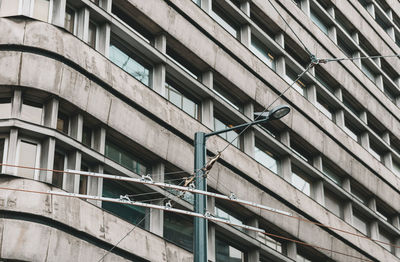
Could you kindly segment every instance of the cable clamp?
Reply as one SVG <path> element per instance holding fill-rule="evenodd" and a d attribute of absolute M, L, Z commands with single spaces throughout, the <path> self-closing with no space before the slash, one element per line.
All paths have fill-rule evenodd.
<path fill-rule="evenodd" d="M 120 198 L 118 198 L 122 201 L 131 202 L 131 199 L 126 195 L 120 195 Z"/>
<path fill-rule="evenodd" d="M 172 208 L 171 200 L 169 200 L 165 205 L 166 208 L 168 209 Z"/>
<path fill-rule="evenodd" d="M 195 185 L 194 182 L 192 182 L 189 184 L 189 188 L 194 189 L 195 189 Z"/>
<path fill-rule="evenodd" d="M 215 163 L 221 156 L 221 153 L 223 152 L 218 151 L 217 155 L 212 159 L 208 162 L 208 164 L 203 168 L 202 169 L 203 173 L 204 171 L 203 177 L 206 178 L 207 178 L 208 175 L 210 171 Z"/>
<path fill-rule="evenodd" d="M 185 181 L 184 185 L 182 186 L 186 187 L 192 183 L 195 178 L 195 176 L 193 175 L 191 176 L 186 178 Z"/>
<path fill-rule="evenodd" d="M 142 175 L 141 177 L 141 181 L 146 182 L 154 183 L 153 182 L 153 181 L 150 175 L 148 174 L 146 175 Z"/>
<path fill-rule="evenodd" d="M 232 192 L 231 191 L 229 198 L 229 199 L 233 200 L 237 200 L 237 196 Z"/>
<path fill-rule="evenodd" d="M 207 210 L 204 214 L 204 216 L 208 218 L 212 216 L 210 212 L 208 211 Z"/>

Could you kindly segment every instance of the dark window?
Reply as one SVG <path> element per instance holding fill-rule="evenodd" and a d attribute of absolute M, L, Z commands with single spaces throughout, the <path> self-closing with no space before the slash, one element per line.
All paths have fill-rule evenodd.
<path fill-rule="evenodd" d="M 145 221 L 144 221 L 146 210 L 144 207 L 142 207 L 126 204 L 115 203 L 104 201 L 102 203 L 102 208 L 125 220 L 142 228 L 145 228 Z M 103 183 L 103 192 L 102 196 L 110 198 L 120 198 L 121 195 L 124 196 L 126 195 L 137 194 L 134 190 L 125 185 L 104 178 Z"/>
<path fill-rule="evenodd" d="M 216 237 L 215 240 L 215 247 L 216 261 L 221 262 L 243 262 L 244 260 L 244 253 L 238 249 L 234 247 L 227 242 L 226 243 L 226 238 Z"/>
<path fill-rule="evenodd" d="M 164 212 L 164 237 L 168 240 L 172 242 L 181 247 L 191 251 L 193 250 L 193 219 L 189 218 L 186 216 L 170 212 Z"/>
<path fill-rule="evenodd" d="M 189 98 L 183 94 L 183 88 L 182 88 L 170 80 L 168 78 L 165 84 L 165 90 L 166 94 L 165 95 L 168 100 L 182 110 L 194 118 L 197 119 L 199 118 L 199 108 L 198 103 L 193 100 L 194 99 Z"/>
<path fill-rule="evenodd" d="M 66 11 L 65 15 L 64 28 L 71 33 L 74 33 L 75 15 L 75 11 L 71 8 L 68 6 L 66 6 Z"/>
<path fill-rule="evenodd" d="M 279 158 L 273 152 L 269 150 L 266 146 L 256 142 L 255 151 L 255 160 L 276 174 L 278 174 L 279 170 Z"/>
<path fill-rule="evenodd" d="M 79 194 L 87 194 L 88 182 L 88 176 L 82 175 L 80 175 L 79 190 Z M 81 165 L 81 171 L 89 171 L 89 168 L 87 164 L 83 163 Z"/>
<path fill-rule="evenodd" d="M 0 163 L 3 163 L 4 152 L 5 140 L 6 139 L 0 139 Z M 2 168 L 4 167 L 0 166 L 0 172 L 4 169 Z"/>
<path fill-rule="evenodd" d="M 116 162 L 121 165 L 135 173 L 141 175 L 146 175 L 147 169 L 145 165 L 141 163 L 130 153 L 121 148 L 114 144 L 109 141 L 106 140 L 105 156 Z"/>
<path fill-rule="evenodd" d="M 97 27 L 91 20 L 89 23 L 88 40 L 88 44 L 93 48 L 97 47 L 96 46 L 97 29 Z"/>
<path fill-rule="evenodd" d="M 69 123 L 69 119 L 68 115 L 65 114 L 61 112 L 58 112 L 57 122 L 57 126 L 56 128 L 57 130 L 62 132 L 66 134 L 68 134 Z"/>
<path fill-rule="evenodd" d="M 82 143 L 88 146 L 89 148 L 91 145 L 92 133 L 92 129 L 91 129 L 85 125 L 83 125 L 82 138 Z"/>
<path fill-rule="evenodd" d="M 56 170 L 64 170 L 64 166 L 65 156 L 64 154 L 57 151 L 56 151 L 54 156 L 54 160 L 53 169 Z M 63 172 L 58 172 L 54 171 L 53 173 L 52 180 L 52 184 L 57 187 L 62 188 L 63 178 Z"/>

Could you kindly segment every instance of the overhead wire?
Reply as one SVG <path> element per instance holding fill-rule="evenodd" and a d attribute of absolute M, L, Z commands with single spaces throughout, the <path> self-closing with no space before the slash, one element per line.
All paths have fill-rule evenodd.
<path fill-rule="evenodd" d="M 153 211 L 155 209 L 151 209 L 150 207 L 150 211 L 146 213 L 144 217 L 127 232 L 117 243 L 113 245 L 113 247 L 106 251 L 106 253 L 97 261 L 99 262 L 103 261 L 106 256 L 110 253 L 127 237 L 144 221 L 148 218 Z M 159 200 L 162 201 L 168 199 L 168 196 L 154 200 L 150 200 L 153 201 Z M 129 194 L 124 196 L 128 196 L 129 198 Z M 170 195 L 173 193 L 169 193 Z M 143 200 L 142 202 L 144 202 Z"/>
<path fill-rule="evenodd" d="M 371 260 L 359 257 L 342 252 L 308 243 L 294 239 L 289 238 L 280 235 L 269 233 L 262 229 L 242 224 L 233 223 L 228 220 L 216 217 L 214 217 L 210 214 L 202 214 L 190 211 L 179 209 L 174 208 L 170 206 L 163 206 L 133 201 L 129 201 L 121 199 L 116 199 L 105 197 L 94 196 L 71 193 L 51 191 L 43 192 L 45 191 L 40 191 L 16 188 L 0 187 L 0 190 L 16 191 L 30 193 L 34 193 L 46 195 L 53 195 L 58 196 L 79 198 L 84 199 L 97 200 L 116 203 L 125 204 L 144 207 L 149 208 L 152 210 L 156 209 L 165 211 L 178 213 L 194 217 L 198 217 L 206 219 L 213 222 L 226 224 L 235 227 L 243 228 L 252 231 L 259 232 L 259 233 L 293 242 L 303 245 L 319 249 L 364 261 L 372 262 Z M 138 227 L 136 225 L 126 234 L 108 251 L 102 257 L 98 262 L 102 261 L 107 254 L 108 254 L 130 234 Z M 141 222 L 145 219 L 143 219 L 139 222 Z"/>
<path fill-rule="evenodd" d="M 205 191 L 200 190 L 189 187 L 185 187 L 181 186 L 184 182 L 183 180 L 179 185 L 168 184 L 157 182 L 147 181 L 135 178 L 127 177 L 115 176 L 106 174 L 102 174 L 90 172 L 73 170 L 75 171 L 67 170 L 66 171 L 60 170 L 55 170 L 43 169 L 49 171 L 53 171 L 59 173 L 63 173 L 71 175 L 75 175 L 77 174 L 108 179 L 122 180 L 122 181 L 145 184 L 155 186 L 169 188 L 180 191 L 201 194 L 220 199 L 233 202 L 240 204 L 257 208 L 276 214 L 282 215 L 288 217 L 307 223 L 313 224 L 321 227 L 326 228 L 340 232 L 365 239 L 397 248 L 400 248 L 400 246 L 390 243 L 382 241 L 378 239 L 374 239 L 364 235 L 351 232 L 350 231 L 334 227 L 321 223 L 317 222 L 298 216 L 296 216 L 287 211 L 283 211 L 245 200 L 239 199 L 224 185 L 220 183 L 217 184 L 231 192 L 231 196 Z M 184 194 L 174 194 L 175 191 L 170 191 L 166 190 L 167 199 L 172 195 L 179 198 L 184 196 Z M 0 164 L 4 166 L 8 166 L 8 164 Z M 211 177 L 211 178 L 218 182 L 215 178 Z M 31 168 L 34 169 L 40 169 L 38 168 Z M 18 167 L 26 168 L 22 166 Z M 128 197 L 130 196 L 126 195 Z"/>

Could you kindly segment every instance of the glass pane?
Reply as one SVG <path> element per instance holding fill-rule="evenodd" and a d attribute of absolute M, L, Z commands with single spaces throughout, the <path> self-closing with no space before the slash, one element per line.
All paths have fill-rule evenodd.
<path fill-rule="evenodd" d="M 137 161 L 135 157 L 130 153 L 118 147 L 112 143 L 106 141 L 106 145 L 105 156 L 116 162 L 121 165 L 130 170 L 138 174 L 143 171 L 143 174 L 146 174 L 146 166 Z"/>
<path fill-rule="evenodd" d="M 19 1 L 13 0 L 3 0 L 1 1 L 0 2 L 0 16 L 17 15 L 18 13 Z"/>
<path fill-rule="evenodd" d="M 11 101 L 10 99 L 6 99 L 4 100 L 0 100 L 0 118 L 10 118 L 11 116 Z"/>
<path fill-rule="evenodd" d="M 218 23 L 225 29 L 233 36 L 236 38 L 238 34 L 236 29 L 223 18 L 220 15 L 218 10 L 212 9 L 210 14 L 213 19 Z"/>
<path fill-rule="evenodd" d="M 110 202 L 102 201 L 102 207 L 117 216 L 125 220 L 142 228 L 145 228 L 145 223 L 144 221 L 146 209 L 142 207 L 125 204 L 114 203 Z M 131 189 L 125 187 L 115 182 L 104 179 L 103 182 L 103 192 L 102 196 L 110 198 L 117 198 L 119 199 L 121 195 L 134 194 L 135 192 Z M 137 223 L 142 222 L 139 224 Z"/>
<path fill-rule="evenodd" d="M 33 17 L 40 20 L 47 22 L 48 20 L 49 12 L 50 0 L 35 0 L 34 2 L 34 6 Z"/>
<path fill-rule="evenodd" d="M 91 145 L 92 130 L 89 128 L 85 126 L 83 126 L 82 139 L 82 143 L 90 147 Z"/>
<path fill-rule="evenodd" d="M 79 190 L 79 194 L 87 194 L 87 187 L 88 177 L 86 176 L 81 175 L 80 177 Z"/>
<path fill-rule="evenodd" d="M 371 69 L 363 63 L 361 63 L 361 66 L 362 70 L 367 76 L 369 78 L 373 81 L 375 81 L 375 75 Z"/>
<path fill-rule="evenodd" d="M 41 124 L 43 109 L 42 107 L 39 107 L 39 105 L 27 104 L 24 102 L 22 105 L 21 114 L 21 118 L 27 121 L 38 124 Z"/>
<path fill-rule="evenodd" d="M 149 70 L 143 66 L 131 57 L 130 57 L 114 45 L 110 45 L 110 51 L 109 59 L 118 66 L 124 70 L 135 78 L 140 81 L 144 84 L 148 86 L 149 86 Z"/>
<path fill-rule="evenodd" d="M 18 165 L 28 167 L 36 167 L 36 166 L 37 144 L 32 143 L 21 140 L 19 143 L 19 153 L 18 157 L 19 161 L 18 160 Z M 22 168 L 18 168 L 18 176 L 33 179 L 34 177 L 35 170 L 33 169 Z"/>
<path fill-rule="evenodd" d="M 300 176 L 293 172 L 292 175 L 292 185 L 307 195 L 310 196 L 310 183 L 308 182 Z"/>
<path fill-rule="evenodd" d="M 257 38 L 253 35 L 251 37 L 251 43 L 250 50 L 265 63 L 271 68 L 274 70 L 275 70 L 274 56 L 273 58 L 273 56 L 265 45 Z"/>
<path fill-rule="evenodd" d="M 315 12 L 311 10 L 310 15 L 311 20 L 326 34 L 328 34 L 328 27 L 323 21 Z"/>
<path fill-rule="evenodd" d="M 71 33 L 75 32 L 74 31 L 74 27 L 75 11 L 70 8 L 67 5 L 66 10 L 64 25 L 64 28 Z"/>
<path fill-rule="evenodd" d="M 322 171 L 325 176 L 326 174 L 326 176 L 337 184 L 340 185 L 342 184 L 342 178 L 338 175 L 331 169 L 324 165 L 323 164 Z"/>
<path fill-rule="evenodd" d="M 259 163 L 263 165 L 270 170 L 275 173 L 278 174 L 278 161 L 274 158 L 273 158 L 271 153 L 265 150 L 265 151 L 262 150 L 257 147 L 255 147 L 255 160 L 259 162 Z"/>
<path fill-rule="evenodd" d="M 400 176 L 400 164 L 398 162 L 394 161 L 393 162 L 393 169 L 394 173 L 398 176 Z"/>
<path fill-rule="evenodd" d="M 305 90 L 306 86 L 304 82 L 300 80 L 298 80 L 294 83 L 292 82 L 298 78 L 297 74 L 291 69 L 290 68 L 286 68 L 286 74 L 285 79 L 289 84 L 289 85 L 293 84 L 292 87 L 297 91 L 304 96 L 305 94 Z"/>
<path fill-rule="evenodd" d="M 193 250 L 193 219 L 190 219 L 184 216 L 169 212 L 164 212 L 164 237 L 168 240 L 172 242 L 181 247 L 191 251 Z"/>
<path fill-rule="evenodd" d="M 244 260 L 244 253 L 230 245 L 223 240 L 223 239 L 216 237 L 215 242 L 216 248 L 215 246 L 216 262 L 243 262 Z"/>
<path fill-rule="evenodd" d="M 346 133 L 356 141 L 358 142 L 358 135 L 351 129 L 350 128 L 348 125 L 348 123 L 347 125 L 345 120 L 345 124 L 343 128 Z"/>
<path fill-rule="evenodd" d="M 119 163 L 120 161 L 121 154 L 120 153 L 117 149 L 117 148 L 112 145 L 108 143 L 106 143 L 106 148 L 105 153 L 106 157 L 107 157 Z"/>
<path fill-rule="evenodd" d="M 325 207 L 333 213 L 339 217 L 341 217 L 341 213 L 340 200 L 336 198 L 333 194 L 326 190 L 325 193 Z"/>
<path fill-rule="evenodd" d="M 58 152 L 56 152 L 54 158 L 54 164 L 53 166 L 54 170 L 64 170 L 64 164 L 65 158 L 64 154 L 62 154 Z M 52 183 L 54 185 L 57 187 L 61 188 L 62 186 L 63 177 L 63 173 L 61 172 L 53 172 Z"/>
<path fill-rule="evenodd" d="M 3 163 L 4 152 L 5 140 L 6 139 L 0 139 L 0 163 Z M 2 171 L 3 167 L 1 165 L 0 167 L 0 171 Z"/>
<path fill-rule="evenodd" d="M 367 222 L 356 213 L 353 212 L 353 226 L 359 230 L 361 232 L 366 235 L 367 235 Z"/>
<path fill-rule="evenodd" d="M 182 95 L 178 92 L 171 89 L 169 91 L 169 101 L 173 103 L 175 105 L 180 108 L 182 108 Z"/>
<path fill-rule="evenodd" d="M 97 28 L 95 24 L 91 22 L 89 22 L 89 27 L 88 44 L 93 48 L 95 48 L 96 42 L 96 32 Z"/>
<path fill-rule="evenodd" d="M 315 104 L 318 109 L 330 119 L 332 120 L 333 119 L 333 115 L 328 106 L 324 102 L 320 101 L 319 102 L 317 98 L 316 104 Z"/>
<path fill-rule="evenodd" d="M 190 115 L 195 118 L 197 117 L 196 110 L 196 104 L 187 98 L 185 97 L 183 97 L 183 103 L 182 107 L 183 111 L 184 111 Z"/>
<path fill-rule="evenodd" d="M 56 129 L 66 134 L 68 134 L 69 122 L 69 117 L 66 115 L 60 112 L 58 112 L 57 124 Z"/>
<path fill-rule="evenodd" d="M 221 209 L 217 207 L 215 207 L 214 213 L 215 211 L 215 216 L 219 218 L 225 219 L 233 223 L 243 225 L 243 222 L 237 218 Z M 242 231 L 244 229 L 242 228 L 237 228 L 237 229 Z"/>

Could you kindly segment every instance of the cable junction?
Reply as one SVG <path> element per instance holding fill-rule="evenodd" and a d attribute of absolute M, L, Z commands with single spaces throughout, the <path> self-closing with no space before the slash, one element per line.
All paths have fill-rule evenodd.
<path fill-rule="evenodd" d="M 135 178 L 103 174 L 91 172 L 74 170 L 67 169 L 64 173 L 71 174 L 76 174 L 100 178 L 111 179 L 142 184 L 166 188 L 169 188 L 181 191 L 205 195 L 216 198 L 238 203 L 241 204 L 258 208 L 264 210 L 282 214 L 288 216 L 292 216 L 292 214 L 288 212 L 280 210 L 270 207 L 262 205 L 249 201 L 236 198 L 236 197 L 233 193 L 229 196 L 221 194 L 206 191 L 198 190 L 191 186 L 186 187 L 182 186 L 165 183 L 159 182 L 155 182 L 148 176 L 142 176 L 142 178 Z"/>

